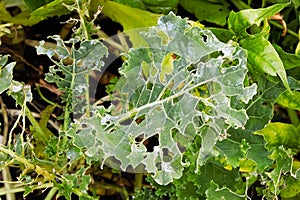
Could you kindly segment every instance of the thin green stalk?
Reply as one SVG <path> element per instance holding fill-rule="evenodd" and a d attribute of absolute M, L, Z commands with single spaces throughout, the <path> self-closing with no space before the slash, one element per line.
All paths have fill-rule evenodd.
<path fill-rule="evenodd" d="M 263 9 L 266 5 L 266 0 L 262 0 L 261 8 L 262 7 Z"/>
<path fill-rule="evenodd" d="M 292 124 L 296 127 L 298 127 L 298 126 L 300 123 L 300 121 L 296 111 L 292 109 L 287 109 L 288 115 L 290 119 Z"/>
<path fill-rule="evenodd" d="M 51 189 L 47 195 L 45 199 L 46 200 L 52 200 L 54 196 L 58 190 L 58 188 L 54 187 L 52 188 Z"/>
<path fill-rule="evenodd" d="M 283 28 L 283 26 L 279 23 L 275 21 L 270 20 L 269 23 L 278 28 Z M 298 38 L 298 34 L 295 32 L 287 28 L 287 33 L 288 33 L 293 36 Z"/>
<path fill-rule="evenodd" d="M 135 189 L 141 190 L 142 188 L 143 177 L 143 173 L 136 173 L 135 176 L 135 182 L 134 183 Z"/>
<path fill-rule="evenodd" d="M 66 131 L 68 130 L 70 122 L 70 109 L 69 111 L 71 104 L 72 106 L 72 96 L 70 95 L 73 95 L 69 93 L 68 96 L 64 112 L 64 123 L 63 130 Z M 75 84 L 76 70 L 76 63 L 77 62 L 73 61 L 72 68 L 72 77 L 70 86 L 71 90 L 74 89 L 75 86 L 74 82 Z M 75 50 L 74 43 L 71 50 L 72 50 L 72 55 L 75 55 Z M 68 97 L 71 96 L 71 99 Z"/>
<path fill-rule="evenodd" d="M 0 196 L 8 194 L 12 194 L 16 193 L 23 192 L 25 191 L 25 187 L 23 185 L 22 187 L 16 188 L 10 190 L 2 189 L 1 187 L 0 192 Z M 33 190 L 35 190 L 49 188 L 53 187 L 53 183 L 44 183 L 46 184 L 38 185 L 36 187 L 35 186 Z"/>
<path fill-rule="evenodd" d="M 40 89 L 40 87 L 37 83 L 36 85 L 37 91 L 40 96 L 43 100 L 49 104 L 57 107 L 62 108 L 62 106 L 58 105 L 58 104 L 51 101 L 45 97 L 42 93 Z"/>
<path fill-rule="evenodd" d="M 28 108 L 29 107 L 25 106 L 25 113 L 27 117 L 31 123 L 35 130 L 35 133 L 39 135 L 38 136 L 37 138 L 41 140 L 44 145 L 48 144 L 48 138 L 47 136 L 34 117 L 31 112 Z"/>
<path fill-rule="evenodd" d="M 2 145 L 5 145 L 6 143 L 8 132 L 9 125 L 8 122 L 8 117 L 7 112 L 5 108 L 5 105 L 2 100 L 2 98 L 0 95 L 0 101 L 2 113 L 4 124 L 3 132 Z M 10 183 L 8 183 L 8 181 L 12 181 L 12 179 L 10 171 L 8 166 L 4 166 L 2 169 L 2 174 L 4 182 L 4 186 L 6 190 L 10 190 L 14 188 L 14 186 Z M 6 199 L 9 200 L 15 200 L 16 198 L 14 194 L 14 193 L 10 194 L 6 194 Z"/>
<path fill-rule="evenodd" d="M 77 1 L 77 9 L 79 14 L 81 27 L 83 32 L 83 35 L 86 40 L 89 40 L 90 38 L 90 34 L 88 32 L 86 24 L 86 21 L 84 17 L 84 5 L 80 5 L 78 0 Z M 85 97 L 87 104 L 89 104 L 90 100 L 90 96 L 88 88 L 85 93 Z M 90 117 L 90 111 L 89 106 L 87 106 L 86 109 L 86 117 Z M 86 83 L 89 84 L 89 74 L 86 74 L 85 77 Z M 84 2 L 86 2 L 85 0 Z"/>

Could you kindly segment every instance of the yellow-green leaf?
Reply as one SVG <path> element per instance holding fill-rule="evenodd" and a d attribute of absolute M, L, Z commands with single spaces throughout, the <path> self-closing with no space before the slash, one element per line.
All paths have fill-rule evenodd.
<path fill-rule="evenodd" d="M 282 93 L 279 97 L 277 101 L 277 103 L 286 108 L 287 108 L 300 111 L 300 92 L 295 91 L 291 93 L 292 92 L 285 91 L 287 92 Z"/>
<path fill-rule="evenodd" d="M 300 133 L 300 127 L 297 128 L 291 124 L 287 124 L 278 122 L 274 123 L 269 123 L 266 127 L 254 133 L 256 134 L 263 135 L 269 147 L 276 146 L 280 146 L 282 145 L 288 148 L 300 148 L 300 139 L 299 141 Z"/>

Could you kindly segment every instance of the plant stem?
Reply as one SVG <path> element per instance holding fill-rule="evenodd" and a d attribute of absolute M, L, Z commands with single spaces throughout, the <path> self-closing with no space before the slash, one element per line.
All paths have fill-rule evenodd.
<path fill-rule="evenodd" d="M 134 186 L 135 184 L 135 189 L 141 190 L 142 188 L 143 177 L 143 173 L 139 173 L 135 174 L 135 179 Z"/>
<path fill-rule="evenodd" d="M 5 190 L 1 189 L 0 190 L 0 196 L 8 194 L 23 192 L 25 191 L 25 187 L 23 184 L 20 188 L 16 188 L 9 190 L 3 189 Z M 38 185 L 35 187 L 34 186 L 34 190 L 43 189 L 53 187 L 53 183 L 44 183 L 46 184 Z"/>
<path fill-rule="evenodd" d="M 42 129 L 39 124 L 34 117 L 31 112 L 28 108 L 29 107 L 25 106 L 25 113 L 27 117 L 31 123 L 35 130 L 35 133 L 38 134 L 36 138 L 36 139 L 40 139 L 44 145 L 48 144 L 48 137 Z"/>
<path fill-rule="evenodd" d="M 6 143 L 8 132 L 9 125 L 8 122 L 8 117 L 7 112 L 5 106 L 5 105 L 2 100 L 2 98 L 0 95 L 0 101 L 2 113 L 4 124 L 3 133 L 2 144 L 5 145 Z M 7 190 L 11 190 L 14 188 L 12 184 L 7 182 L 12 181 L 12 179 L 11 174 L 8 166 L 4 166 L 2 169 L 2 173 L 4 184 L 4 188 Z M 9 200 L 15 200 L 16 198 L 14 194 L 15 193 L 9 193 L 11 194 L 6 194 L 6 199 Z"/>
<path fill-rule="evenodd" d="M 84 1 L 81 3 L 79 3 L 79 0 L 76 0 L 77 5 L 77 9 L 80 19 L 80 25 L 82 29 L 84 39 L 87 40 L 91 39 L 89 34 L 88 31 L 86 24 L 85 15 L 85 10 L 88 5 L 85 5 L 86 2 L 90 2 L 88 1 Z M 89 105 L 90 100 L 90 96 L 88 88 L 85 93 L 85 99 L 87 103 L 87 105 Z M 90 117 L 90 111 L 89 106 L 87 106 L 86 109 L 86 117 Z M 87 85 L 89 85 L 89 74 L 86 74 L 85 77 Z"/>
<path fill-rule="evenodd" d="M 51 105 L 61 108 L 63 107 L 59 105 L 58 104 L 51 101 L 45 97 L 42 93 L 40 89 L 40 87 L 37 83 L 36 86 L 38 93 L 43 100 Z"/>
<path fill-rule="evenodd" d="M 51 189 L 47 195 L 45 199 L 46 200 L 52 200 L 54 196 L 58 190 L 58 188 L 54 187 L 52 188 Z"/>

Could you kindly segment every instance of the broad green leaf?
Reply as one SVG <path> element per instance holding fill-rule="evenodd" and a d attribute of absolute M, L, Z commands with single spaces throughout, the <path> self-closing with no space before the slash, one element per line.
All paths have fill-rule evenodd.
<path fill-rule="evenodd" d="M 125 5 L 116 2 L 110 1 L 105 1 L 104 0 L 102 13 L 110 18 L 114 21 L 118 22 L 122 25 L 126 35 L 128 35 L 134 47 L 138 48 L 141 44 L 145 44 L 143 39 L 138 33 L 139 31 L 135 29 L 148 27 L 156 25 L 158 19 L 161 15 L 162 14 L 157 14 L 144 10 L 143 10 Z"/>
<path fill-rule="evenodd" d="M 126 5 L 127 5 L 131 7 L 137 8 L 145 10 L 148 10 L 155 13 L 160 13 L 167 14 L 171 11 L 173 11 L 177 8 L 178 2 L 178 0 L 128 0 L 114 0 L 112 1 L 120 3 Z"/>
<path fill-rule="evenodd" d="M 161 16 L 160 14 L 156 14 L 143 10 L 142 10 L 125 5 L 116 2 L 110 1 L 105 1 L 104 0 L 102 13 L 109 17 L 113 20 L 121 24 L 126 32 L 126 30 L 128 30 L 138 28 L 147 27 L 156 25 L 157 19 Z"/>
<path fill-rule="evenodd" d="M 229 6 L 228 2 L 224 0 L 214 1 L 208 0 L 210 1 L 204 0 L 189 0 L 191 1 L 180 0 L 179 2 L 182 7 L 189 12 L 195 14 L 196 17 L 201 21 L 205 21 L 217 24 L 223 26 L 226 24 L 226 20 L 230 12 L 228 8 Z"/>
<path fill-rule="evenodd" d="M 232 31 L 227 29 L 220 28 L 216 28 L 212 27 L 207 29 L 209 29 L 209 30 L 213 32 L 214 36 L 215 34 L 217 38 L 221 41 L 226 43 L 227 42 L 230 40 L 232 40 L 235 35 L 236 34 Z"/>
<path fill-rule="evenodd" d="M 177 7 L 179 0 L 142 0 L 146 8 L 152 12 L 159 13 L 168 14 L 170 11 L 174 11 L 178 8 Z"/>
<path fill-rule="evenodd" d="M 66 8 L 64 4 L 69 5 L 69 4 L 73 4 L 75 2 L 72 0 L 52 0 L 54 1 L 48 0 L 43 0 L 48 2 L 50 2 L 49 3 L 43 6 L 39 7 L 33 11 L 31 12 L 29 21 L 39 22 L 46 19 L 50 17 L 57 16 L 65 15 L 70 13 L 70 11 Z"/>
<path fill-rule="evenodd" d="M 121 4 L 127 5 L 134 8 L 137 8 L 145 10 L 145 6 L 142 0 L 114 0 L 112 1 L 117 2 Z"/>
<path fill-rule="evenodd" d="M 246 140 L 242 139 L 241 141 L 237 141 L 233 140 L 229 137 L 221 141 L 217 144 L 217 148 L 220 153 L 222 153 L 222 155 L 226 156 L 226 162 L 235 168 L 239 166 L 240 164 L 240 160 L 244 158 L 246 158 L 246 153 L 249 148 L 252 148 L 247 144 Z"/>
<path fill-rule="evenodd" d="M 195 136 L 199 135 L 202 141 L 196 161 L 197 168 L 205 164 L 208 159 L 213 156 L 213 149 L 218 140 L 227 133 L 228 128 L 243 128 L 249 119 L 244 108 L 235 108 L 231 106 L 235 102 L 248 103 L 256 93 L 256 84 L 246 87 L 243 83 L 247 72 L 245 51 L 234 43 L 223 44 L 208 30 L 204 30 L 197 27 L 191 27 L 185 20 L 171 14 L 160 18 L 156 27 L 152 27 L 147 31 L 140 34 L 148 44 L 148 46 L 129 50 L 126 61 L 120 70 L 121 78 L 116 84 L 114 96 L 116 105 L 103 112 L 103 108 L 90 118 L 84 119 L 81 123 L 76 125 L 80 127 L 77 133 L 70 134 L 74 139 L 74 144 L 85 150 L 86 155 L 92 160 L 99 160 L 106 164 L 117 164 L 122 171 L 131 170 L 135 172 L 145 171 L 153 174 L 153 178 L 161 185 L 165 185 L 182 176 L 183 167 L 188 164 L 183 161 L 184 149 L 189 146 Z M 157 138 L 158 143 L 150 152 L 142 142 L 151 138 Z M 89 138 L 95 138 L 92 142 Z"/>
<path fill-rule="evenodd" d="M 11 83 L 13 76 L 13 69 L 16 63 L 14 62 L 9 63 L 7 64 L 8 59 L 8 55 L 4 56 L 0 56 L 0 94 L 1 94 L 6 90 L 8 89 L 11 84 Z"/>
<path fill-rule="evenodd" d="M 207 164 L 201 167 L 200 174 L 195 182 L 195 183 L 199 188 L 199 192 L 204 195 L 211 186 L 210 182 L 212 181 L 217 184 L 221 187 L 226 187 L 231 190 L 236 190 L 236 186 L 241 183 L 241 178 L 238 169 L 228 170 L 227 170 L 220 164 L 212 162 L 212 163 L 208 162 Z"/>
<path fill-rule="evenodd" d="M 1 1 L 0 4 L 0 20 L 4 22 L 10 22 L 15 24 L 30 25 L 36 24 L 39 21 L 30 21 L 29 18 L 31 11 L 28 9 L 22 10 L 22 12 L 13 17 L 6 9 L 6 7 L 5 3 Z"/>
<path fill-rule="evenodd" d="M 300 143 L 299 139 L 300 135 L 300 127 L 296 127 L 291 124 L 286 124 L 278 122 L 274 122 L 276 123 L 269 123 L 266 127 L 261 130 L 257 131 L 255 134 L 263 135 L 265 139 L 267 142 L 268 146 L 272 147 L 276 146 L 280 146 L 282 145 L 287 148 L 294 148 L 299 149 L 300 147 Z"/>
<path fill-rule="evenodd" d="M 278 75 L 282 81 L 285 87 L 289 90 L 289 87 L 286 72 L 282 62 L 279 56 L 274 48 L 270 42 L 261 35 L 256 35 L 254 36 L 248 37 L 240 41 L 240 45 L 248 51 L 248 62 L 249 69 L 252 73 L 256 73 L 263 72 L 272 76 L 276 76 Z"/>
<path fill-rule="evenodd" d="M 300 67 L 300 55 L 293 54 L 287 53 L 285 51 L 284 52 L 280 46 L 274 44 L 273 46 L 274 46 L 282 61 L 286 70 L 292 69 L 295 68 Z"/>
<path fill-rule="evenodd" d="M 238 35 L 244 36 L 244 37 L 248 35 L 246 31 L 246 29 L 255 24 L 255 25 L 259 26 L 261 22 L 268 18 L 269 18 L 278 13 L 284 8 L 290 4 L 288 3 L 284 4 L 275 4 L 271 6 L 266 8 L 252 9 L 248 9 L 242 10 L 236 13 L 237 12 L 231 11 L 231 12 L 228 19 L 228 28 L 233 31 Z"/>
<path fill-rule="evenodd" d="M 227 200 L 227 199 L 234 200 L 243 200 L 247 198 L 243 195 L 240 195 L 233 192 L 229 190 L 229 189 L 225 187 L 221 188 L 219 188 L 217 184 L 216 184 L 212 181 L 211 180 L 210 187 L 206 192 L 207 199 L 210 200 L 222 199 Z"/>
<path fill-rule="evenodd" d="M 29 9 L 34 10 L 53 1 L 55 0 L 38 0 L 40 1 L 32 0 L 24 0 L 24 2 Z"/>
<path fill-rule="evenodd" d="M 11 15 L 6 9 L 6 5 L 4 2 L 0 2 L 0 20 L 6 22 L 11 22 L 15 24 L 19 24 L 27 26 L 31 26 L 49 17 L 65 15 L 65 14 L 69 14 L 71 12 L 62 4 L 72 4 L 74 0 L 55 0 L 51 2 L 50 2 L 52 0 L 45 0 L 40 2 L 42 3 L 35 3 L 38 1 L 31 0 L 27 0 L 30 5 L 28 6 L 31 8 L 38 8 L 33 11 L 27 8 L 22 8 L 22 12 L 21 12 L 15 16 L 11 16 Z M 51 3 L 49 3 L 45 5 L 43 4 L 47 2 L 49 2 Z"/>
<path fill-rule="evenodd" d="M 300 92 L 295 91 L 291 93 L 287 91 L 282 94 L 281 94 L 277 100 L 277 103 L 286 108 L 287 108 L 300 111 Z"/>

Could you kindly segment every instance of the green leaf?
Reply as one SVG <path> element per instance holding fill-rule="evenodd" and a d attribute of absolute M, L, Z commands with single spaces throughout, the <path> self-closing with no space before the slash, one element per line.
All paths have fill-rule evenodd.
<path fill-rule="evenodd" d="M 30 19 L 28 20 L 33 21 L 37 23 L 50 17 L 57 16 L 65 15 L 70 13 L 70 11 L 66 8 L 64 4 L 68 5 L 74 3 L 74 1 L 72 0 L 44 0 L 45 2 L 49 2 L 49 3 L 45 5 L 40 7 L 40 6 L 33 10 L 30 15 Z M 34 5 L 33 7 L 35 7 Z"/>
<path fill-rule="evenodd" d="M 239 166 L 240 164 L 240 160 L 244 158 L 246 158 L 246 153 L 250 147 L 247 143 L 245 139 L 240 140 L 242 141 L 237 141 L 232 139 L 229 137 L 223 140 L 219 142 L 218 141 L 217 147 L 218 151 L 222 153 L 222 155 L 225 155 L 227 163 L 231 165 L 235 168 Z"/>
<path fill-rule="evenodd" d="M 114 0 L 112 1 L 120 3 L 126 5 L 127 5 L 131 7 L 138 8 L 144 10 L 148 10 L 155 13 L 160 13 L 167 14 L 171 11 L 177 10 L 176 9 L 178 4 L 178 0 L 128 0 Z"/>
<path fill-rule="evenodd" d="M 229 189 L 225 187 L 223 188 L 219 188 L 217 184 L 216 184 L 212 181 L 211 180 L 210 187 L 206 192 L 207 198 L 207 200 L 225 199 L 236 200 L 244 200 L 246 197 L 243 195 L 239 195 L 229 190 Z"/>
<path fill-rule="evenodd" d="M 268 40 L 263 37 L 264 36 L 259 34 L 254 36 L 253 36 L 243 39 L 240 41 L 240 45 L 248 51 L 248 59 L 249 65 L 248 63 L 249 69 L 250 71 L 255 74 L 262 72 L 266 73 L 272 76 L 274 76 L 278 75 L 282 81 L 285 87 L 289 90 L 289 87 L 286 72 L 282 62 L 279 56 L 276 51 L 272 45 Z"/>
<path fill-rule="evenodd" d="M 16 103 L 16 105 L 20 105 L 23 106 L 24 104 L 24 102 L 28 102 L 32 101 L 32 96 L 31 89 L 30 85 L 25 85 L 22 83 L 12 80 L 11 84 L 7 93 L 15 99 Z"/>
<path fill-rule="evenodd" d="M 227 29 L 219 28 L 210 27 L 209 29 L 208 27 L 209 30 L 213 32 L 214 36 L 215 34 L 216 36 L 220 41 L 225 42 L 225 43 L 234 38 L 235 34 L 233 31 Z"/>
<path fill-rule="evenodd" d="M 54 186 L 58 188 L 59 189 L 58 191 L 59 195 L 63 196 L 64 197 L 68 200 L 72 200 L 72 193 L 77 194 L 80 198 L 81 199 L 94 199 L 94 198 L 87 194 L 88 186 L 90 184 L 91 178 L 89 175 L 85 175 L 87 169 L 83 168 L 81 168 L 76 171 L 76 173 L 70 174 L 64 174 L 63 178 L 56 178 L 60 180 L 60 183 L 54 182 Z M 76 191 L 75 193 L 76 189 L 78 189 L 77 192 Z"/>
<path fill-rule="evenodd" d="M 146 8 L 152 12 L 159 13 L 167 14 L 171 11 L 176 11 L 179 0 L 142 0 Z"/>
<path fill-rule="evenodd" d="M 281 47 L 275 44 L 272 45 L 275 47 L 275 48 L 281 59 L 286 70 L 292 69 L 295 68 L 300 67 L 300 55 L 293 54 L 287 53 L 284 51 L 283 51 Z"/>
<path fill-rule="evenodd" d="M 29 9 L 34 10 L 53 1 L 54 0 L 38 0 L 40 1 L 32 0 L 24 0 L 24 2 Z"/>
<path fill-rule="evenodd" d="M 292 92 L 285 91 L 287 92 L 282 93 L 277 100 L 277 103 L 286 108 L 287 108 L 300 111 L 300 92 L 295 91 L 291 93 Z"/>
<path fill-rule="evenodd" d="M 29 7 L 33 9 L 37 8 L 33 11 L 27 8 L 23 4 L 22 12 L 14 16 L 10 16 L 12 15 L 6 10 L 6 5 L 4 2 L 0 2 L 0 20 L 6 22 L 11 22 L 15 24 L 19 24 L 27 26 L 31 26 L 49 17 L 65 15 L 65 14 L 69 14 L 71 12 L 63 5 L 66 4 L 72 4 L 74 0 L 55 0 L 51 2 L 51 0 L 44 0 L 39 3 L 40 1 L 31 0 L 27 0 L 28 4 L 29 2 Z M 51 3 L 49 3 L 44 5 L 47 1 Z"/>
<path fill-rule="evenodd" d="M 13 75 L 13 69 L 16 63 L 14 62 L 12 62 L 7 64 L 8 59 L 8 55 L 4 56 L 0 56 L 0 94 L 1 94 L 10 87 L 12 81 Z"/>
<path fill-rule="evenodd" d="M 300 194 L 300 180 L 294 179 L 292 176 L 287 177 L 285 184 L 286 187 L 280 190 L 280 196 L 284 199 L 292 198 L 293 197 L 297 197 L 292 199 L 296 199 L 295 200 L 299 198 Z"/>
<path fill-rule="evenodd" d="M 282 145 L 287 148 L 294 148 L 299 149 L 300 147 L 300 142 L 298 138 L 300 137 L 300 127 L 296 128 L 291 124 L 286 124 L 278 122 L 274 122 L 276 123 L 269 123 L 266 127 L 261 130 L 257 131 L 255 134 L 263 135 L 265 139 L 267 142 L 268 146 L 272 147 L 276 146 L 280 146 Z"/>
<path fill-rule="evenodd" d="M 161 185 L 165 185 L 182 176 L 183 167 L 188 164 L 183 162 L 183 153 L 185 148 L 189 146 L 196 135 L 200 136 L 202 143 L 196 162 L 198 166 L 204 165 L 208 158 L 213 156 L 212 151 L 217 142 L 231 127 L 242 128 L 247 123 L 248 117 L 244 108 L 232 108 L 230 103 L 239 102 L 248 103 L 256 93 L 256 84 L 246 87 L 243 83 L 247 72 L 245 51 L 234 43 L 223 44 L 208 30 L 203 30 L 198 27 L 191 27 L 186 20 L 170 14 L 160 18 L 157 25 L 139 35 L 147 41 L 148 46 L 129 50 L 126 61 L 119 72 L 122 76 L 116 85 L 114 97 L 118 106 L 112 106 L 103 113 L 103 108 L 92 117 L 85 119 L 80 123 L 76 124 L 77 133 L 71 133 L 75 144 L 84 150 L 87 156 L 92 160 L 101 160 L 103 164 L 118 165 L 121 170 L 131 170 L 135 172 L 146 171 L 153 174 L 153 178 Z M 157 138 L 159 144 L 154 146 L 152 152 L 148 150 L 142 142 L 152 138 Z M 91 142 L 90 137 L 96 138 Z"/>
<path fill-rule="evenodd" d="M 148 27 L 156 25 L 157 19 L 161 16 L 160 14 L 156 14 L 143 10 L 142 10 L 125 5 L 112 1 L 104 1 L 102 13 L 107 16 L 109 17 L 113 20 L 121 24 L 126 32 L 126 30 L 127 30 L 139 28 Z"/>
<path fill-rule="evenodd" d="M 79 112 L 83 112 L 83 108 L 87 105 L 84 99 L 81 98 L 85 93 L 88 88 L 88 84 L 86 82 L 86 75 L 90 74 L 92 70 L 101 71 L 104 64 L 102 58 L 107 55 L 107 48 L 98 40 L 87 40 L 79 43 L 75 38 L 65 42 L 58 36 L 51 37 L 56 41 L 56 49 L 47 49 L 43 46 L 45 41 L 40 41 L 40 46 L 37 47 L 37 55 L 47 55 L 57 66 L 51 66 L 48 73 L 46 75 L 46 81 L 57 84 L 59 90 L 63 91 L 62 100 L 65 102 L 71 103 L 72 107 L 72 112 L 76 113 Z M 73 63 L 69 65 L 64 65 L 63 60 L 68 58 L 72 58 Z M 52 57 L 56 54 L 60 58 L 60 62 L 54 61 L 56 60 Z M 70 44 L 72 47 L 70 51 L 66 44 Z M 74 45 L 79 45 L 79 46 L 76 50 Z"/>
<path fill-rule="evenodd" d="M 142 0 L 112 0 L 115 2 L 122 4 L 127 5 L 134 8 L 138 8 L 144 10 L 146 9 L 144 4 Z"/>
<path fill-rule="evenodd" d="M 252 9 L 248 9 L 242 10 L 236 13 L 237 12 L 231 11 L 231 12 L 228 19 L 228 28 L 236 33 L 237 35 L 247 37 L 248 35 L 246 31 L 246 29 L 255 24 L 255 25 L 259 26 L 261 22 L 268 18 L 269 18 L 277 13 L 278 13 L 284 8 L 290 4 L 288 3 L 284 4 L 275 4 L 272 6 L 266 8 Z"/>
<path fill-rule="evenodd" d="M 252 134 L 257 131 L 262 129 L 269 123 L 273 116 L 273 107 L 276 100 L 281 93 L 285 91 L 285 88 L 279 83 L 274 83 L 270 81 L 264 77 L 258 78 L 258 94 L 246 105 L 241 104 L 236 104 L 237 108 L 242 107 L 247 110 L 247 114 L 249 118 L 243 130 L 239 129 L 229 129 L 228 131 L 229 137 L 217 143 L 217 148 L 221 153 L 225 155 L 227 159 L 227 163 L 233 166 L 237 166 L 237 162 L 245 171 L 253 171 L 253 164 L 257 166 L 255 170 L 262 172 L 272 164 L 272 160 L 269 158 L 270 152 L 265 148 L 266 143 L 263 137 L 259 135 Z M 229 151 L 231 150 L 230 146 L 235 147 L 234 151 Z"/>
<path fill-rule="evenodd" d="M 47 127 L 49 119 L 56 106 L 52 105 L 49 105 L 42 111 L 41 116 L 39 123 L 40 126 L 47 136 L 49 136 L 49 137 L 54 135 Z"/>
<path fill-rule="evenodd" d="M 217 24 L 223 26 L 226 24 L 226 20 L 229 14 L 230 10 L 228 9 L 229 5 L 228 1 L 222 0 L 216 1 L 208 0 L 210 1 L 204 0 L 189 0 L 191 1 L 180 0 L 179 2 L 182 7 L 189 12 L 193 14 L 201 21 L 205 21 Z"/>
<path fill-rule="evenodd" d="M 281 188 L 283 188 L 284 179 L 288 174 L 286 173 L 291 173 L 292 171 L 292 167 L 293 157 L 292 153 L 286 150 L 282 147 L 277 147 L 279 148 L 275 148 L 275 149 L 270 157 L 270 158 L 274 160 L 276 165 L 275 165 L 274 169 L 270 172 L 265 173 L 271 180 L 266 183 L 269 187 L 264 190 L 265 194 L 270 197 L 274 196 L 275 197 L 279 195 Z"/>
<path fill-rule="evenodd" d="M 200 174 L 197 179 L 199 180 L 194 180 L 196 185 L 200 188 L 199 191 L 201 194 L 205 194 L 209 189 L 211 186 L 210 182 L 212 181 L 222 187 L 226 187 L 232 190 L 236 190 L 237 183 L 238 184 L 240 184 L 241 178 L 239 174 L 238 169 L 228 170 L 227 170 L 220 164 L 214 162 L 210 162 L 205 165 L 201 167 Z"/>

